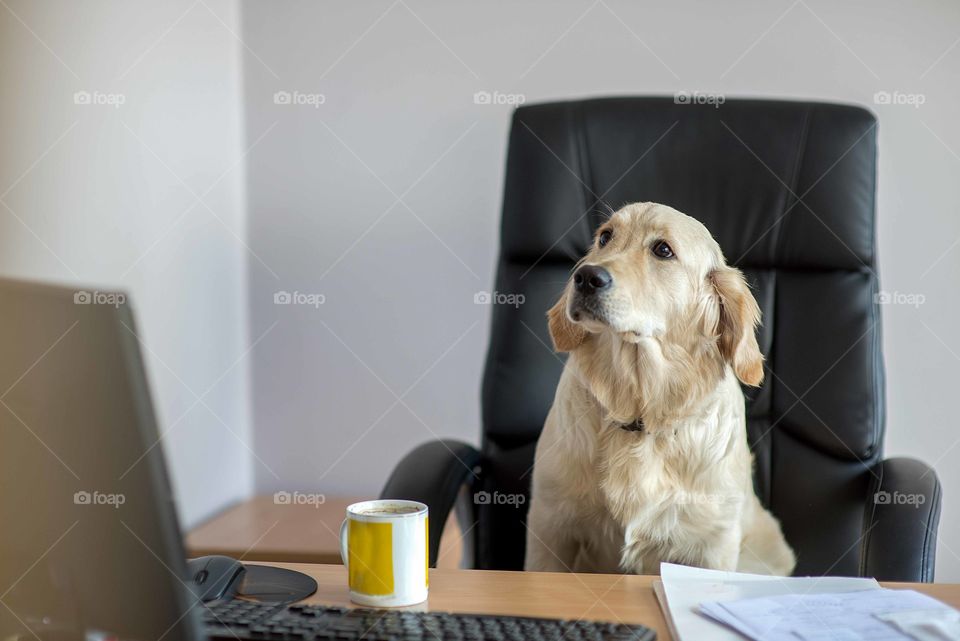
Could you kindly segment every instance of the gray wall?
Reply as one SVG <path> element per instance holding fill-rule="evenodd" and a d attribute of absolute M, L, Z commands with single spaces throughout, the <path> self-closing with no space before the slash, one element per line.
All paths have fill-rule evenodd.
<path fill-rule="evenodd" d="M 938 578 L 960 580 L 960 559 L 950 547 L 960 531 L 958 437 L 954 413 L 960 341 L 956 334 L 960 180 L 960 121 L 955 117 L 960 94 L 960 6 L 950 2 L 770 3 L 566 1 L 512 2 L 383 1 L 358 3 L 243 2 L 243 27 L 247 142 L 273 127 L 249 159 L 249 244 L 270 270 L 249 256 L 251 331 L 255 335 L 278 323 L 252 358 L 256 452 L 282 479 L 255 463 L 256 488 L 264 492 L 282 486 L 375 494 L 398 458 L 413 445 L 438 435 L 477 441 L 479 380 L 487 337 L 489 308 L 472 304 L 474 293 L 492 287 L 509 106 L 474 104 L 474 92 L 520 93 L 529 101 L 613 94 L 669 94 L 679 90 L 854 102 L 872 107 L 880 117 L 879 248 L 883 286 L 897 303 L 883 307 L 889 396 L 887 453 L 920 457 L 935 464 L 946 487 Z M 275 290 L 322 293 L 327 299 L 318 307 L 273 304 Z M 324 95 L 320 106 L 274 104 L 273 93 L 282 91 Z M 922 106 L 873 104 L 878 91 L 923 94 Z"/>
<path fill-rule="evenodd" d="M 4 1 L 0 8 L 0 275 L 57 281 L 91 289 L 122 287 L 130 292 L 152 387 L 183 523 L 187 527 L 249 493 L 252 485 L 248 391 L 246 300 L 240 71 L 238 3 L 232 0 L 204 0 L 205 4 L 138 2 Z"/>

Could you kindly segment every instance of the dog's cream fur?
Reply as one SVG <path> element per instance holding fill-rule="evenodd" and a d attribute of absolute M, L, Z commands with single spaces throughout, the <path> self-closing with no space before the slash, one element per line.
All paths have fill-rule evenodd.
<path fill-rule="evenodd" d="M 756 387 L 763 380 L 763 360 L 754 335 L 761 313 L 740 271 L 727 266 L 720 248 L 702 224 L 663 204 L 639 203 L 621 208 L 597 231 L 597 241 L 581 263 L 604 267 L 614 280 L 599 296 L 581 297 L 571 283 L 547 317 L 556 349 L 570 354 L 537 447 L 528 528 L 526 563 L 527 570 L 658 573 L 661 560 L 717 569 L 789 575 L 796 562 L 775 518 L 761 506 L 752 485 L 752 456 L 747 445 L 744 400 L 738 381 Z M 643 418 L 644 431 L 625 431 L 618 426 Z M 675 256 L 660 258 L 652 249 L 665 241 Z M 599 238 L 606 230 L 608 241 L 601 248 Z"/>

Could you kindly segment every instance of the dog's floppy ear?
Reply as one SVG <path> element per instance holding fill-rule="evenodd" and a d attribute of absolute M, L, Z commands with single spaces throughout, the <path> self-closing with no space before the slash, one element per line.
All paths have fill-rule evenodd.
<path fill-rule="evenodd" d="M 566 312 L 568 295 L 566 291 L 547 313 L 549 330 L 556 352 L 570 352 L 577 348 L 583 341 L 587 332 L 580 326 L 572 322 L 568 317 Z"/>
<path fill-rule="evenodd" d="M 732 367 L 738 379 L 746 385 L 759 386 L 763 379 L 763 356 L 757 343 L 755 331 L 760 321 L 760 309 L 748 286 L 742 273 L 735 268 L 724 266 L 711 271 L 709 278 L 719 300 L 719 311 L 717 327 L 718 345 L 722 356 Z"/>

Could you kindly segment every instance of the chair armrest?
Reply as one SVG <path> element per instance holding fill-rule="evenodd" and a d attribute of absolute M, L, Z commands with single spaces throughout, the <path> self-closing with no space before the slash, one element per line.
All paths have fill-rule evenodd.
<path fill-rule="evenodd" d="M 874 475 L 866 501 L 863 542 L 861 557 L 861 575 L 888 581 L 933 582 L 937 534 L 941 503 L 941 486 L 934 470 L 922 462 L 907 458 L 891 458 L 879 462 L 873 466 Z"/>
<path fill-rule="evenodd" d="M 393 470 L 380 495 L 381 499 L 406 499 L 419 501 L 428 505 L 431 525 L 429 529 L 429 566 L 435 567 L 437 560 L 442 532 L 450 511 L 456 501 L 460 488 L 466 483 L 471 483 L 478 477 L 475 469 L 480 463 L 481 455 L 474 447 L 458 441 L 445 439 L 425 443 L 417 447 L 404 457 Z"/>

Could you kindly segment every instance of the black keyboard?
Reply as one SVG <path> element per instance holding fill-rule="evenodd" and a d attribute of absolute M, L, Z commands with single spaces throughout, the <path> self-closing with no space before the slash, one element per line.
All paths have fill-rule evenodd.
<path fill-rule="evenodd" d="M 237 600 L 210 603 L 204 608 L 203 617 L 208 637 L 215 640 L 254 641 L 285 639 L 317 639 L 343 641 L 357 640 L 372 641 L 425 641 L 448 640 L 481 641 L 655 641 L 656 632 L 643 626 L 612 623 L 519 617 L 393 610 L 352 609 L 314 605 L 275 605 Z"/>

